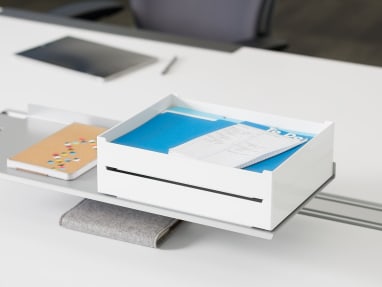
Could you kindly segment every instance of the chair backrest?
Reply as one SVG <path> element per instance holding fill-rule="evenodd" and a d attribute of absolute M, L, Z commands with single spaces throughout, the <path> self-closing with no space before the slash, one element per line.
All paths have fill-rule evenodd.
<path fill-rule="evenodd" d="M 130 0 L 130 6 L 135 18 L 136 23 L 139 28 L 175 34 L 192 37 L 211 40 L 231 42 L 237 42 L 254 39 L 269 32 L 270 19 L 273 6 L 273 0 Z"/>

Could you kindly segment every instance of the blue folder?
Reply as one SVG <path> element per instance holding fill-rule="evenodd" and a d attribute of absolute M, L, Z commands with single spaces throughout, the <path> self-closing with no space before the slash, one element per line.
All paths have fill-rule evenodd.
<path fill-rule="evenodd" d="M 183 108 L 173 108 L 157 115 L 137 128 L 118 138 L 111 142 L 115 143 L 167 154 L 169 149 L 177 146 L 195 138 L 226 127 L 234 125 L 238 123 L 244 124 L 266 130 L 270 127 L 246 121 L 242 122 L 236 120 Z M 244 168 L 246 170 L 256 172 L 262 172 L 266 170 L 272 171 L 304 145 L 303 144 L 268 159 Z M 303 136 L 309 140 L 313 136 L 298 134 L 298 136 Z M 288 131 L 281 131 L 282 134 Z"/>

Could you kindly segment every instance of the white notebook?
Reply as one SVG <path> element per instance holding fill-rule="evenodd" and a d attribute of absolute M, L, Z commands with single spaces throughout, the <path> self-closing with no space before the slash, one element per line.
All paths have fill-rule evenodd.
<path fill-rule="evenodd" d="M 281 135 L 273 130 L 268 131 L 242 124 L 236 124 L 207 134 L 196 138 L 169 150 L 170 155 L 193 158 L 230 167 L 243 168 L 264 160 L 288 150 L 301 144 L 307 140 L 290 133 Z"/>

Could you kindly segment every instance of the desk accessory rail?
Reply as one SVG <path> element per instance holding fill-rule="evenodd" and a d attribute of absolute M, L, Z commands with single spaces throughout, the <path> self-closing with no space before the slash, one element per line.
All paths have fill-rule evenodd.
<path fill-rule="evenodd" d="M 319 192 L 315 197 L 315 198 L 302 208 L 299 212 L 299 214 L 306 215 L 338 222 L 350 224 L 382 231 L 382 204 L 375 203 L 358 199 L 331 194 L 323 192 Z"/>

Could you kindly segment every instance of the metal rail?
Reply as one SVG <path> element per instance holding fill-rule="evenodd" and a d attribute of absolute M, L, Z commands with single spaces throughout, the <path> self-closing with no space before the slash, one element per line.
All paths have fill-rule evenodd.
<path fill-rule="evenodd" d="M 301 214 L 339 222 L 350 224 L 382 231 L 382 204 L 380 204 L 342 196 L 320 192 L 298 212 Z"/>

